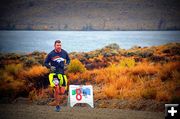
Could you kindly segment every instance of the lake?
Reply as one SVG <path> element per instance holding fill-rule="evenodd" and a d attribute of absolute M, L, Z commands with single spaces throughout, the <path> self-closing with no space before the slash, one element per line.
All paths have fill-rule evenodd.
<path fill-rule="evenodd" d="M 86 52 L 101 48 L 112 43 L 116 43 L 121 47 L 119 48 L 128 49 L 134 46 L 139 46 L 143 47 L 148 46 L 155 46 L 164 44 L 172 42 L 180 42 L 180 31 L 0 31 L 0 52 L 9 52 L 24 53 L 36 51 L 42 51 L 49 52 L 53 49 L 54 41 L 58 39 L 62 40 L 62 47 L 68 52 L 74 52 L 72 51 L 81 52 Z"/>

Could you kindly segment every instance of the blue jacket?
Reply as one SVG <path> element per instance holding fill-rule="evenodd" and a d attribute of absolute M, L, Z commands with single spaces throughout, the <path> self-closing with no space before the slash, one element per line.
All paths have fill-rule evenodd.
<path fill-rule="evenodd" d="M 55 52 L 55 50 L 52 50 L 47 56 L 45 60 L 45 63 L 44 63 L 47 68 L 50 68 L 52 66 L 56 67 L 56 69 L 54 73 L 57 73 L 64 74 L 64 67 L 65 61 L 66 59 L 66 64 L 69 64 L 70 63 L 70 59 L 67 52 L 65 50 L 61 49 L 61 52 L 57 53 L 59 52 Z"/>

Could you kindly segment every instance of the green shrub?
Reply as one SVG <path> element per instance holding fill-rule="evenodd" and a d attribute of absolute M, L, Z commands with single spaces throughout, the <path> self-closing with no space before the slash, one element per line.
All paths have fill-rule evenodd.
<path fill-rule="evenodd" d="M 122 67 L 134 67 L 135 65 L 135 60 L 131 58 L 126 58 L 121 60 L 119 65 Z"/>
<path fill-rule="evenodd" d="M 7 59 L 10 59 L 15 60 L 20 58 L 20 55 L 15 53 L 10 53 L 6 54 Z"/>
<path fill-rule="evenodd" d="M 112 57 L 113 56 L 118 55 L 119 54 L 117 50 L 111 50 Z"/>
<path fill-rule="evenodd" d="M 84 65 L 77 59 L 73 59 L 75 60 L 72 60 L 68 67 L 68 72 L 70 73 L 74 73 L 81 72 L 81 73 L 85 71 L 86 69 Z"/>
<path fill-rule="evenodd" d="M 6 65 L 5 67 L 5 71 L 6 71 L 12 75 L 15 76 L 19 75 L 18 74 L 23 68 L 22 64 L 9 64 L 11 65 Z"/>
<path fill-rule="evenodd" d="M 33 51 L 31 54 L 36 56 L 40 56 L 41 54 L 41 52 L 37 51 Z"/>
<path fill-rule="evenodd" d="M 25 55 L 20 55 L 22 56 L 18 59 L 23 62 L 24 62 L 29 58 Z"/>
<path fill-rule="evenodd" d="M 129 57 L 136 55 L 136 53 L 132 52 L 126 52 L 125 51 L 124 56 Z"/>
<path fill-rule="evenodd" d="M 146 49 L 148 50 L 146 50 L 139 52 L 139 54 L 138 55 L 143 58 L 145 58 L 153 56 L 154 51 L 152 50 Z"/>
<path fill-rule="evenodd" d="M 24 63 L 24 64 L 26 67 L 30 67 L 35 64 L 37 64 L 37 60 L 36 62 L 35 58 L 31 57 L 29 58 L 27 58 Z"/>
<path fill-rule="evenodd" d="M 105 52 L 101 54 L 105 57 L 109 57 L 112 56 L 110 52 Z"/>
<path fill-rule="evenodd" d="M 167 53 L 173 55 L 180 55 L 180 43 L 169 43 L 165 45 L 164 44 L 165 48 L 163 50 L 162 48 L 162 53 Z"/>
<path fill-rule="evenodd" d="M 140 46 L 134 45 L 134 47 L 133 45 L 131 49 L 140 49 L 142 47 Z"/>
<path fill-rule="evenodd" d="M 118 44 L 114 43 L 111 44 L 110 44 L 107 46 L 104 47 L 106 48 L 112 49 L 119 50 L 119 48 L 120 48 Z"/>

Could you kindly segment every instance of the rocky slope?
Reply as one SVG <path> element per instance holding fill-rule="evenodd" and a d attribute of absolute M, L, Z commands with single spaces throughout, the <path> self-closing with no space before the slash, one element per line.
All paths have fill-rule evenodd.
<path fill-rule="evenodd" d="M 0 29 L 8 29 L 12 30 L 17 29 L 24 30 L 86 30 L 147 30 L 175 30 L 180 29 L 180 14 L 179 10 L 180 2 L 177 2 L 177 0 L 142 0 L 97 0 L 54 0 L 20 0 L 16 1 L 10 0 L 2 0 L 0 6 Z"/>

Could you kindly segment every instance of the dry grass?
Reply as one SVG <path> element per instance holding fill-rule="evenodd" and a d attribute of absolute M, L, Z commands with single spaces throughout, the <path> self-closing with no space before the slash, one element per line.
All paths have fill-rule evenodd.
<path fill-rule="evenodd" d="M 156 75 L 158 73 L 159 65 L 155 64 L 157 65 L 152 65 L 146 62 L 144 63 L 142 63 L 133 68 L 131 68 L 130 74 L 134 76 L 141 77 L 146 77 Z"/>
<path fill-rule="evenodd" d="M 179 51 L 173 48 L 169 49 L 166 45 L 161 47 L 134 49 L 127 51 L 127 55 L 123 50 L 120 55 L 108 49 L 96 52 L 88 53 L 83 55 L 79 54 L 76 58 L 75 55 L 71 63 L 66 72 L 68 76 L 68 84 L 78 84 L 82 85 L 86 84 L 90 84 L 96 87 L 94 91 L 94 96 L 95 100 L 102 99 L 143 99 L 151 99 L 159 101 L 163 101 L 167 102 L 173 100 L 173 97 L 176 96 L 175 91 L 180 85 L 180 69 L 179 54 L 178 56 Z M 34 88 L 41 80 L 43 84 L 42 77 L 49 73 L 48 69 L 44 67 L 39 64 L 34 60 L 25 59 L 21 61 L 23 61 L 24 65 L 11 62 L 12 64 L 5 64 L 4 68 L 0 69 L 0 92 L 7 91 L 9 95 L 17 93 L 21 90 L 26 90 L 25 84 L 33 83 Z M 29 96 L 32 99 L 40 99 L 47 96 L 46 92 L 39 90 L 32 90 Z M 91 64 L 88 71 L 84 65 Z M 32 57 L 37 60 L 33 55 L 29 55 Z M 9 59 L 10 62 L 15 60 Z M 179 99 L 179 97 L 175 97 L 175 99 Z M 44 61 L 39 57 L 41 60 L 39 61 Z M 25 66 L 29 65 L 30 67 Z"/>
<path fill-rule="evenodd" d="M 164 81 L 165 81 L 169 79 L 170 80 L 176 79 L 174 80 L 178 79 L 179 75 L 180 67 L 180 62 L 171 62 L 166 64 L 165 64 L 161 67 L 160 68 L 159 72 L 159 76 L 163 82 Z"/>
<path fill-rule="evenodd" d="M 39 100 L 45 98 L 50 97 L 50 95 L 53 95 L 53 91 L 51 87 L 50 87 L 46 89 L 42 89 L 36 90 L 37 89 L 32 90 L 29 94 L 29 97 L 30 99 L 36 101 L 34 100 Z"/>
<path fill-rule="evenodd" d="M 174 91 L 176 87 L 180 86 L 179 79 L 180 76 L 179 71 L 179 62 L 169 63 L 164 64 L 162 65 L 158 63 L 154 64 L 149 63 L 147 62 L 143 62 L 145 63 L 140 63 L 133 67 L 123 67 L 119 65 L 112 65 L 106 68 L 91 70 L 93 71 L 87 71 L 83 73 L 75 74 L 69 74 L 70 78 L 77 80 L 82 79 L 87 81 L 88 82 L 90 81 L 95 83 L 96 84 L 101 84 L 103 88 L 99 91 L 95 91 L 95 95 L 97 94 L 99 96 L 95 96 L 95 97 L 96 98 L 106 98 L 113 99 L 111 98 L 126 99 L 138 99 L 142 98 L 149 99 L 153 99 L 159 101 L 170 101 L 172 97 Z M 164 77 L 167 81 L 164 82 Z"/>
<path fill-rule="evenodd" d="M 77 59 L 75 59 L 71 61 L 69 65 L 67 71 L 68 69 L 68 72 L 74 73 L 81 72 L 82 73 L 86 71 L 86 69 L 84 65 Z"/>
<path fill-rule="evenodd" d="M 1 76 L 0 74 L 0 92 L 1 92 L 0 96 L 8 96 L 12 98 L 14 98 L 19 94 L 25 93 L 29 93 L 26 91 L 30 90 L 28 88 L 29 83 L 28 85 L 26 78 L 31 78 L 41 76 L 48 73 L 48 69 L 44 67 L 39 65 L 40 66 L 33 66 L 33 67 L 29 69 L 25 69 L 22 64 L 8 64 L 10 65 L 5 65 L 4 69 L 1 69 L 0 72 Z"/>
<path fill-rule="evenodd" d="M 115 98 L 113 97 L 117 96 L 117 89 L 116 85 L 110 84 L 106 84 L 104 87 L 103 91 L 107 97 L 108 98 Z"/>
<path fill-rule="evenodd" d="M 30 78 L 42 76 L 48 73 L 48 69 L 47 68 L 40 65 L 36 65 L 34 66 L 28 70 L 23 72 L 24 76 Z"/>
<path fill-rule="evenodd" d="M 4 70 L 6 70 L 4 71 L 10 74 L 10 75 L 17 76 L 23 69 L 23 65 L 21 64 L 8 64 L 10 65 L 6 65 Z"/>

